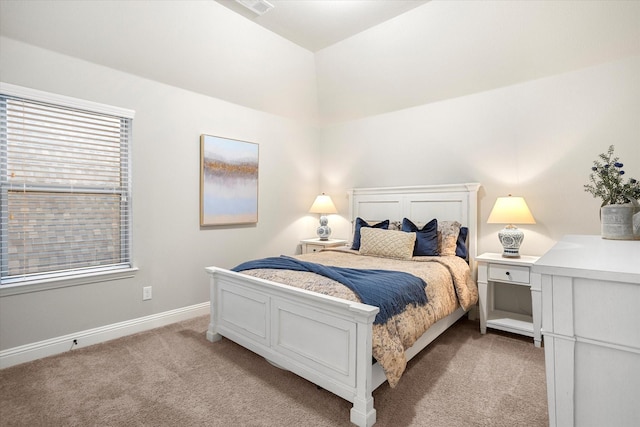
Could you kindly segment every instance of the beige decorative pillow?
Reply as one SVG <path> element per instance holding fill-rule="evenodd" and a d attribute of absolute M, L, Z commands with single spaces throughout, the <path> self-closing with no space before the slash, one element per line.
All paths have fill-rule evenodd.
<path fill-rule="evenodd" d="M 454 221 L 438 221 L 438 249 L 440 256 L 456 256 L 456 245 L 461 226 L 460 222 Z"/>
<path fill-rule="evenodd" d="M 411 233 L 399 231 L 379 229 L 375 228 L 363 227 L 361 230 L 361 242 L 359 252 L 364 255 L 368 255 L 398 259 L 412 259 L 416 236 L 416 233 Z"/>

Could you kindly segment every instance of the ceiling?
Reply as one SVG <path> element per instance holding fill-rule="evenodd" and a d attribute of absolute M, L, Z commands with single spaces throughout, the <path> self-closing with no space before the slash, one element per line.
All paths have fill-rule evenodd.
<path fill-rule="evenodd" d="M 424 4 L 430 0 L 266 0 L 275 7 L 260 16 L 234 0 L 215 0 L 219 3 L 263 27 L 277 34 L 310 51 L 315 52 L 388 20 Z"/>
<path fill-rule="evenodd" d="M 329 123 L 366 117 L 486 91 L 640 54 L 640 2 L 616 1 L 516 1 L 494 2 L 479 1 L 325 0 L 269 0 L 277 7 L 263 15 L 231 11 L 223 2 L 246 9 L 232 0 L 140 0 L 132 1 L 22 0 L 0 0 L 0 56 L 23 62 L 20 73 L 9 77 L 0 62 L 0 78 L 11 83 L 46 87 L 57 75 L 72 74 L 68 86 L 55 89 L 70 96 L 84 96 L 97 77 L 78 75 L 77 61 L 84 61 L 249 108 L 302 121 Z M 314 7 L 331 4 L 339 11 L 319 13 Z M 264 28 L 277 23 L 286 38 Z M 109 84 L 124 77 L 116 73 L 105 73 Z M 48 57 L 54 65 L 43 70 L 41 57 Z M 52 56 L 54 52 L 69 57 Z"/>

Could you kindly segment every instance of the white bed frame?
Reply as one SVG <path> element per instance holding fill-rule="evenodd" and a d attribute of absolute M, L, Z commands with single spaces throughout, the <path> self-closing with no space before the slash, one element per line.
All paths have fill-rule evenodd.
<path fill-rule="evenodd" d="M 376 420 L 372 392 L 387 379 L 378 363 L 372 364 L 372 325 L 379 308 L 320 294 L 214 267 L 205 268 L 210 277 L 211 318 L 206 338 L 214 343 L 223 336 L 262 356 L 275 365 L 288 370 L 353 403 L 350 415 L 351 422 L 359 426 L 372 426 Z M 401 221 L 405 217 L 417 222 L 426 222 L 433 218 L 456 220 L 469 228 L 468 243 L 470 265 L 474 273 L 477 239 L 477 193 L 480 185 L 476 183 L 467 184 L 354 189 L 349 191 L 351 220 L 360 217 L 367 220 L 388 219 Z M 434 324 L 406 353 L 409 360 L 462 316 L 465 312 L 459 307 L 455 312 Z"/>

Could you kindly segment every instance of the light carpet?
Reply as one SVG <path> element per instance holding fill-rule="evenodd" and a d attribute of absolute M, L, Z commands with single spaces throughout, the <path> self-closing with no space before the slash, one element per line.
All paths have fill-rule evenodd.
<path fill-rule="evenodd" d="M 278 369 L 260 357 L 226 339 L 211 344 L 205 337 L 208 320 L 205 316 L 89 347 L 0 370 L 0 426 L 349 426 L 350 403 L 289 372 Z M 373 393 L 377 416 L 376 426 L 506 426 L 548 426 L 543 349 L 533 347 L 531 339 L 493 332 L 481 336 L 478 323 L 463 318 L 411 361 L 398 386 L 393 390 L 385 383 Z"/>

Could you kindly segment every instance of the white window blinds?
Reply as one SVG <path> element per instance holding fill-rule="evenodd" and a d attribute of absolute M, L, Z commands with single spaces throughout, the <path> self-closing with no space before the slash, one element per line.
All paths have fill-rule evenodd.
<path fill-rule="evenodd" d="M 131 118 L 90 111 L 0 94 L 1 172 L 1 249 L 0 284 L 27 283 L 32 280 L 114 269 L 131 267 L 130 228 L 130 189 L 129 146 L 131 131 Z"/>

